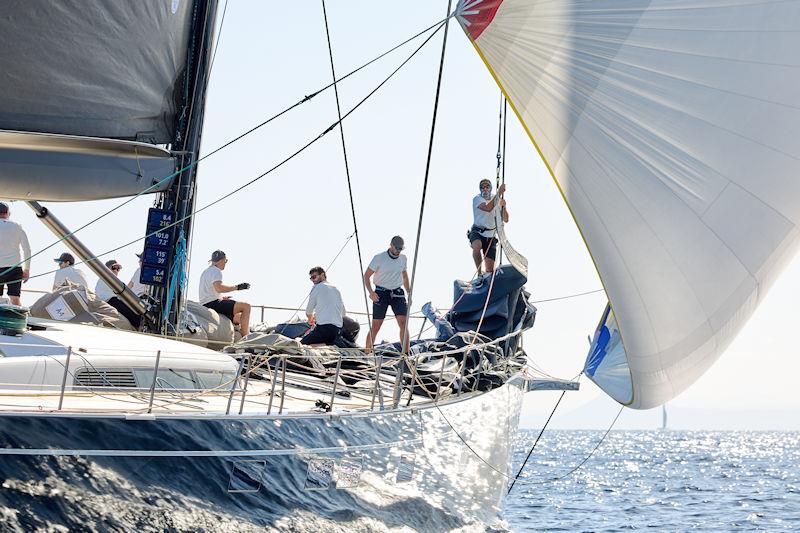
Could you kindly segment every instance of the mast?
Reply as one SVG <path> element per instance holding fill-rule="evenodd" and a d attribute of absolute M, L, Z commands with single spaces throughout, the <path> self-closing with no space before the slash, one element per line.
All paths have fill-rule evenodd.
<path fill-rule="evenodd" d="M 213 52 L 212 48 L 217 7 L 217 0 L 196 0 L 193 6 L 191 33 L 187 50 L 186 68 L 183 73 L 177 105 L 179 118 L 174 131 L 171 146 L 176 156 L 176 170 L 185 169 L 173 182 L 169 189 L 158 196 L 157 207 L 173 214 L 173 220 L 178 223 L 170 229 L 170 246 L 166 272 L 166 284 L 153 288 L 153 296 L 161 305 L 158 324 L 159 331 L 166 334 L 177 333 L 181 308 L 185 300 L 185 287 L 183 283 L 188 273 L 188 253 L 193 224 L 193 213 L 196 195 L 197 161 L 199 157 L 206 95 Z"/>

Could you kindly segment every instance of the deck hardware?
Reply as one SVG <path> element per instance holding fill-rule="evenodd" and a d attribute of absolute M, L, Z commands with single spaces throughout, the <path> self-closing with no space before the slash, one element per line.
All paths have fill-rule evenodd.
<path fill-rule="evenodd" d="M 277 376 L 278 370 L 281 364 L 281 360 L 279 357 L 275 367 L 270 367 L 272 366 L 268 364 L 271 369 L 270 375 L 272 383 L 271 388 L 270 397 L 268 407 L 268 413 L 266 414 L 271 414 L 271 411 L 274 398 L 277 380 Z"/>
<path fill-rule="evenodd" d="M 261 487 L 263 474 L 266 466 L 266 461 L 260 460 L 237 460 L 232 463 L 227 492 L 232 493 L 254 493 L 259 491 Z"/>
<path fill-rule="evenodd" d="M 158 350 L 157 352 L 154 371 L 153 378 L 150 389 L 148 408 L 147 412 L 151 414 L 153 404 L 155 388 L 160 364 L 161 350 Z"/>
<path fill-rule="evenodd" d="M 245 377 L 239 411 L 240 416 L 243 412 L 243 409 L 248 386 L 249 384 L 249 379 L 251 372 L 252 367 L 252 363 L 251 354 L 246 354 L 247 361 L 246 368 Z"/>
<path fill-rule="evenodd" d="M 335 395 L 342 364 L 342 356 L 340 355 L 337 359 L 337 363 L 336 370 L 334 378 L 330 401 L 328 411 L 332 411 L 334 406 Z"/>
<path fill-rule="evenodd" d="M 382 390 L 380 387 L 380 377 L 383 358 L 382 352 L 378 357 L 378 362 L 376 372 L 375 383 L 371 400 L 370 410 L 374 410 L 375 400 L 377 393 L 379 396 L 381 410 L 383 407 L 383 403 Z"/>
<path fill-rule="evenodd" d="M 415 465 L 415 454 L 404 454 L 400 456 L 398 466 L 395 483 L 403 483 L 412 481 L 414 475 Z"/>
<path fill-rule="evenodd" d="M 283 362 L 281 374 L 281 398 L 279 406 L 279 414 L 282 414 L 284 405 L 285 395 L 286 373 L 286 369 L 287 363 L 286 356 L 283 356 Z"/>
<path fill-rule="evenodd" d="M 333 479 L 334 467 L 335 463 L 333 459 L 312 458 L 308 462 L 307 473 L 305 481 L 304 489 L 308 491 L 318 491 L 325 490 L 329 488 Z"/>
<path fill-rule="evenodd" d="M 230 409 L 232 401 L 238 381 L 240 378 L 243 366 L 244 366 L 245 358 L 240 358 L 238 369 L 236 375 L 232 381 L 231 387 L 228 400 L 226 411 L 226 415 L 230 414 Z"/>
<path fill-rule="evenodd" d="M 363 458 L 357 458 L 353 459 L 343 459 L 338 462 L 335 467 L 336 479 L 336 488 L 341 489 L 356 488 L 360 483 L 360 477 L 363 471 Z"/>
<path fill-rule="evenodd" d="M 72 349 L 70 345 L 67 350 L 66 358 L 63 375 L 58 406 L 59 412 L 62 408 L 65 391 L 66 382 L 69 371 L 69 366 L 71 355 Z"/>

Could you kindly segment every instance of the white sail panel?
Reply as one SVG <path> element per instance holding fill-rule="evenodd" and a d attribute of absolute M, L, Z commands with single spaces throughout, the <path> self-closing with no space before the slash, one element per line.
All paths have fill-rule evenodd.
<path fill-rule="evenodd" d="M 600 365 L 590 377 L 615 399 L 634 408 L 651 408 L 672 398 L 693 383 L 728 346 L 797 248 L 800 213 L 800 26 L 800 3 L 759 0 L 612 0 L 597 1 L 507 0 L 461 0 L 455 15 L 508 98 L 555 179 L 583 235 L 607 293 L 621 341 L 619 346 L 630 373 L 628 391 L 622 391 L 603 369 L 619 371 L 620 365 Z"/>

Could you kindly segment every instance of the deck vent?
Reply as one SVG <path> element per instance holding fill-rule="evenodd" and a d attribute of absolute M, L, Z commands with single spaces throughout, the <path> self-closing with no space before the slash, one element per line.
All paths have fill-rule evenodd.
<path fill-rule="evenodd" d="M 132 369 L 80 369 L 75 373 L 74 387 L 81 387 L 94 388 L 101 387 L 116 387 L 135 388 L 137 384 Z"/>

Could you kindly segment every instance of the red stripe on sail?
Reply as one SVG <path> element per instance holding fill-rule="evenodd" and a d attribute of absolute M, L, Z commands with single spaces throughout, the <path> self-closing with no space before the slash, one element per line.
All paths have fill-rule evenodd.
<path fill-rule="evenodd" d="M 468 33 L 472 40 L 476 40 L 488 26 L 492 21 L 499 7 L 503 0 L 462 0 L 456 15 L 465 31 Z"/>

